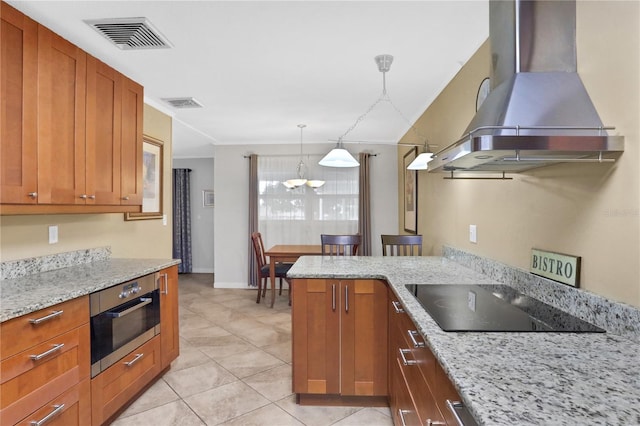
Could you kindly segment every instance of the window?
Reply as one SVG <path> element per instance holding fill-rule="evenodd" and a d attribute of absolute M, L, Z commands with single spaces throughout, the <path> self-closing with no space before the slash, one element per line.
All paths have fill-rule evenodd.
<path fill-rule="evenodd" d="M 326 184 L 316 190 L 305 185 L 288 191 L 282 182 L 295 176 L 297 166 L 300 160 L 300 156 L 259 156 L 258 161 L 258 179 L 259 183 L 258 204 L 258 229 L 262 233 L 266 248 L 276 244 L 320 244 L 320 233 L 337 234 L 353 234 L 358 232 L 358 205 L 359 177 L 358 168 L 328 168 L 317 165 L 320 156 L 304 156 L 303 160 L 308 170 L 305 177 L 325 180 Z"/>

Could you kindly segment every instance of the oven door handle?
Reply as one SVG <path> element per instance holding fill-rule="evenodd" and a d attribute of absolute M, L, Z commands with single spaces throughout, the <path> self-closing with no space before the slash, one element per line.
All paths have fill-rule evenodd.
<path fill-rule="evenodd" d="M 123 311 L 119 312 L 105 312 L 105 313 L 108 317 L 115 318 L 120 318 L 129 314 L 132 312 L 137 310 L 153 302 L 153 298 L 140 298 L 140 303 L 133 306 Z"/>

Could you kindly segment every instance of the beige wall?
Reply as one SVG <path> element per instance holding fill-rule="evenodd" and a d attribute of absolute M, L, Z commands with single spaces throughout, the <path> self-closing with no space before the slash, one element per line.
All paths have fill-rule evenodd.
<path fill-rule="evenodd" d="M 600 2 L 577 2 L 577 33 L 578 71 L 605 125 L 617 126 L 616 132 L 625 136 L 625 152 L 615 164 L 562 164 L 514 175 L 514 180 L 442 180 L 443 174 L 419 172 L 419 231 L 426 237 L 425 247 L 428 254 L 440 254 L 442 245 L 449 245 L 527 270 L 532 247 L 582 256 L 582 288 L 614 300 L 640 306 L 640 111 L 639 103 L 640 89 L 640 2 Z M 478 86 L 489 73 L 489 46 L 485 43 L 418 120 L 417 128 L 428 136 L 430 142 L 444 147 L 459 138 L 475 112 L 475 99 Z M 470 243 L 468 237 L 469 224 L 477 224 L 478 244 Z M 400 163 L 407 148 L 401 146 L 398 151 Z"/>
<path fill-rule="evenodd" d="M 124 214 L 99 214 L 0 216 L 0 260 L 13 260 L 96 247 L 110 246 L 114 257 L 147 258 L 172 258 L 171 210 L 172 202 L 171 146 L 172 124 L 170 117 L 145 104 L 144 109 L 144 133 L 157 139 L 164 141 L 163 188 L 164 211 L 167 216 L 167 226 L 163 225 L 161 220 L 124 221 Z M 48 245 L 48 225 L 59 225 L 59 243 Z"/>

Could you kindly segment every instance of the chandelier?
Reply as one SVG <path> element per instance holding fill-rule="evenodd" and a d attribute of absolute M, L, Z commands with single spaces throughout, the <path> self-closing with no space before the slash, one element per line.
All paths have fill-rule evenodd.
<path fill-rule="evenodd" d="M 304 124 L 299 124 L 296 126 L 300 128 L 300 160 L 296 168 L 296 172 L 297 178 L 289 179 L 283 182 L 283 185 L 288 189 L 294 189 L 302 186 L 306 184 L 308 186 L 315 189 L 320 187 L 324 185 L 326 181 L 320 180 L 308 180 L 305 176 L 307 171 L 307 167 L 303 160 L 303 129 L 307 126 Z"/>

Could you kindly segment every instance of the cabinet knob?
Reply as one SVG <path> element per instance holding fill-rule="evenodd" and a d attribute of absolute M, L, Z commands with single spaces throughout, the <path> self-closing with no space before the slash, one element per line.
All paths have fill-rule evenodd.
<path fill-rule="evenodd" d="M 81 199 L 87 199 L 87 195 L 86 194 L 82 194 L 78 197 Z"/>
<path fill-rule="evenodd" d="M 92 195 L 88 196 L 88 198 L 94 200 L 96 199 L 96 195 Z"/>
<path fill-rule="evenodd" d="M 122 197 L 122 200 L 126 201 L 129 200 L 129 196 L 126 196 Z"/>
<path fill-rule="evenodd" d="M 30 192 L 29 191 L 28 196 L 35 199 L 36 197 L 37 199 L 37 192 Z"/>

